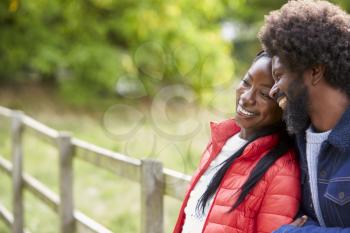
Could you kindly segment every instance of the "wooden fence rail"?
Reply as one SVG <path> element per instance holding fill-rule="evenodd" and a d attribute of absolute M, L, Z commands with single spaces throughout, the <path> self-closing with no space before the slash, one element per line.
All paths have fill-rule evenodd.
<path fill-rule="evenodd" d="M 0 117 L 7 119 L 11 122 L 11 143 L 12 163 L 0 156 L 0 170 L 12 178 L 12 197 L 13 213 L 10 213 L 0 202 L 0 219 L 11 228 L 13 233 L 30 233 L 25 229 L 23 197 L 24 188 L 30 192 L 58 214 L 60 222 L 60 233 L 67 233 L 85 232 L 92 233 L 111 233 L 111 231 L 74 208 L 74 193 L 73 160 L 77 158 L 88 162 L 102 169 L 107 170 L 117 175 L 139 183 L 141 187 L 141 233 L 163 233 L 164 224 L 163 217 L 163 196 L 167 195 L 177 199 L 182 199 L 190 177 L 183 174 L 163 167 L 161 162 L 153 160 L 140 160 L 126 156 L 72 137 L 70 133 L 57 131 L 33 119 L 21 112 L 0 107 Z M 30 175 L 23 172 L 23 153 L 22 138 L 24 133 L 32 133 L 59 150 L 59 194 L 55 193 Z"/>

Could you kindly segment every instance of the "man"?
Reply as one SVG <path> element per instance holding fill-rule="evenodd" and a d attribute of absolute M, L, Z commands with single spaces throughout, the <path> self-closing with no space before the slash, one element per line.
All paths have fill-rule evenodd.
<path fill-rule="evenodd" d="M 273 57 L 272 68 L 275 83 L 269 95 L 275 99 L 284 110 L 284 116 L 289 132 L 295 134 L 300 154 L 300 163 L 302 174 L 302 194 L 301 213 L 305 215 L 289 225 L 282 226 L 276 233 L 290 233 L 313 232 L 324 233 L 333 232 L 350 233 L 350 70 L 350 16 L 336 6 L 326 1 L 305 0 L 287 2 L 280 10 L 272 12 L 265 18 L 265 23 L 259 34 L 259 38 L 265 50 Z"/>

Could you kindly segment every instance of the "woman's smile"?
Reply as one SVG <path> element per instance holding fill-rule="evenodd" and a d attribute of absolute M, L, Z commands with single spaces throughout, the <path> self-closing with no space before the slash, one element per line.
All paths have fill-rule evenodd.
<path fill-rule="evenodd" d="M 245 109 L 239 104 L 236 111 L 237 113 L 238 114 L 239 114 L 244 117 L 255 117 L 257 114 L 258 116 L 258 114 L 251 111 L 249 111 Z"/>

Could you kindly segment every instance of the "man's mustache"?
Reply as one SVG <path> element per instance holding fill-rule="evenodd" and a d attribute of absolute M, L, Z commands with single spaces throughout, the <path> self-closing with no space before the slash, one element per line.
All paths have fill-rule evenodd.
<path fill-rule="evenodd" d="M 276 101 L 280 98 L 284 97 L 286 95 L 281 92 L 277 92 L 274 96 L 273 100 L 274 99 L 277 103 L 279 101 Z"/>

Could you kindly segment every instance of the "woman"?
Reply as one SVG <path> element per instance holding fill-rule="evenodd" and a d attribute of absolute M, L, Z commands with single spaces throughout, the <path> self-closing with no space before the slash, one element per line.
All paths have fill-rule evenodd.
<path fill-rule="evenodd" d="M 274 83 L 271 72 L 271 59 L 262 51 L 257 57 L 236 90 L 236 115 L 234 120 L 228 120 L 217 124 L 211 123 L 212 138 L 203 155 L 198 169 L 193 177 L 181 208 L 173 233 L 240 233 L 271 232 L 280 226 L 291 222 L 297 213 L 300 197 L 299 170 L 291 139 L 286 132 L 282 119 L 282 111 L 275 101 L 269 97 L 269 92 Z"/>

